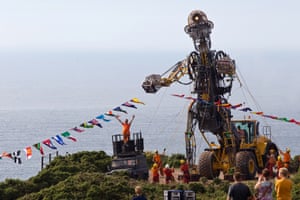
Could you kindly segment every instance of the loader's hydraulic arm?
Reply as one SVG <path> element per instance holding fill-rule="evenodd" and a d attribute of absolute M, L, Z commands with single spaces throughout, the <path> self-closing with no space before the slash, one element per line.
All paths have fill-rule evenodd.
<path fill-rule="evenodd" d="M 143 89 L 148 93 L 154 93 L 158 91 L 161 87 L 168 87 L 173 83 L 180 80 L 183 76 L 187 74 L 188 70 L 186 63 L 186 60 L 184 60 L 177 63 L 166 72 L 164 73 L 171 71 L 171 72 L 168 77 L 164 77 L 161 75 L 157 74 L 153 74 L 149 76 L 148 75 L 142 85 Z"/>

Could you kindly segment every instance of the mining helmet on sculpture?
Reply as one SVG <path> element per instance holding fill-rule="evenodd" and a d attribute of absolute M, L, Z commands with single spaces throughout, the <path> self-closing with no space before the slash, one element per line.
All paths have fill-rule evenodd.
<path fill-rule="evenodd" d="M 204 12 L 199 10 L 194 10 L 189 14 L 188 19 L 188 25 L 186 25 L 184 29 L 187 34 L 193 39 L 195 49 L 199 51 L 200 52 L 208 52 L 211 47 L 210 33 L 214 26 L 213 22 L 209 20 Z"/>

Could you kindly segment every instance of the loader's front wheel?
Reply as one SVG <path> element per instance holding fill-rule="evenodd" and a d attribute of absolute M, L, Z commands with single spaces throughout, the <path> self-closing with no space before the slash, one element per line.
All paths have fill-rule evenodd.
<path fill-rule="evenodd" d="M 236 171 L 238 171 L 242 174 L 246 176 L 246 178 L 251 180 L 254 179 L 257 171 L 257 166 L 255 158 L 253 153 L 249 151 L 240 151 L 242 152 L 238 152 L 236 156 Z"/>
<path fill-rule="evenodd" d="M 217 163 L 214 152 L 206 151 L 204 152 L 202 152 L 199 158 L 198 168 L 199 170 L 200 177 L 205 177 L 208 179 L 212 179 L 218 177 L 220 173 L 220 170 L 217 169 Z"/>

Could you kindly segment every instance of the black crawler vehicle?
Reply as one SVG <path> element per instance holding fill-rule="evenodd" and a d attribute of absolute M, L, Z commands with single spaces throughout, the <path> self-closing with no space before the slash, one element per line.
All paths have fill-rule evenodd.
<path fill-rule="evenodd" d="M 123 136 L 120 134 L 114 135 L 112 136 L 113 152 L 113 156 L 112 163 L 110 167 L 108 174 L 112 174 L 116 172 L 123 172 L 128 173 L 129 176 L 136 179 L 141 179 L 148 180 L 149 174 L 146 157 L 143 151 L 144 149 L 144 144 L 141 131 L 140 133 L 133 133 L 132 135 L 133 137 L 129 140 L 127 144 L 124 144 L 123 140 Z"/>

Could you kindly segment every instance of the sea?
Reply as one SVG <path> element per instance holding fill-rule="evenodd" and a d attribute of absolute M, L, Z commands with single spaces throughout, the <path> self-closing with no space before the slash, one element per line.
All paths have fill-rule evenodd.
<path fill-rule="evenodd" d="M 84 132 L 78 133 L 71 129 L 119 106 L 128 113 L 118 112 L 122 120 L 136 116 L 131 127 L 131 132 L 142 132 L 145 151 L 153 151 L 157 150 L 162 153 L 165 148 L 166 155 L 179 154 L 185 154 L 185 145 L 184 134 L 186 126 L 187 109 L 191 101 L 186 99 L 173 96 L 173 94 L 183 94 L 189 97 L 192 86 L 183 86 L 177 83 L 168 88 L 163 88 L 156 94 L 146 94 L 140 86 L 145 76 L 154 73 L 160 73 L 166 70 L 177 61 L 186 57 L 181 54 L 162 56 L 165 54 L 152 54 L 152 57 L 142 56 L 138 58 L 126 54 L 115 59 L 116 55 L 110 56 L 99 53 L 73 53 L 41 53 L 37 54 L 15 53 L 0 54 L 2 72 L 0 82 L 1 95 L 0 116 L 0 153 L 21 151 L 21 164 L 15 163 L 12 159 L 4 157 L 0 160 L 0 182 L 9 179 L 15 179 L 26 180 L 38 174 L 42 168 L 41 164 L 42 156 L 32 145 L 50 139 L 57 148 L 55 151 L 42 144 L 45 153 L 44 160 L 46 166 L 56 155 L 71 154 L 82 151 L 105 151 L 109 156 L 113 155 L 112 136 L 116 134 L 121 134 L 121 126 L 113 117 L 105 116 L 109 121 L 99 120 L 103 127 L 85 128 Z M 238 83 L 247 82 L 246 89 L 239 93 L 242 84 L 236 84 L 232 91 L 230 103 L 235 104 L 242 103 L 244 107 L 250 106 L 253 111 L 262 111 L 266 114 L 300 121 L 300 110 L 298 104 L 300 100 L 296 87 L 300 83 L 297 74 L 298 54 L 274 54 L 264 56 L 256 54 L 251 57 L 247 54 L 237 55 L 240 74 Z M 270 126 L 272 131 L 272 139 L 280 149 L 290 148 L 292 156 L 300 155 L 300 126 L 289 122 L 270 119 L 232 109 L 233 118 L 253 118 L 261 121 L 261 131 L 264 126 Z M 76 138 L 77 142 L 63 138 L 66 145 L 60 145 L 51 138 L 60 134 L 67 131 Z M 208 146 L 197 130 L 196 133 L 197 156 Z M 130 98 L 138 98 L 146 104 L 135 104 L 136 108 L 121 106 L 125 102 L 130 102 Z M 27 160 L 24 149 L 28 146 L 32 147 L 32 157 Z M 206 133 L 209 141 L 216 141 L 216 136 Z M 249 103 L 253 97 L 260 103 L 258 107 L 254 107 L 255 103 Z M 244 92 L 251 90 L 250 96 L 246 97 Z M 286 70 L 288 65 L 290 70 Z"/>
<path fill-rule="evenodd" d="M 109 108 L 84 108 L 80 109 L 69 109 L 65 110 L 57 109 L 36 109 L 14 110 L 0 110 L 0 151 L 11 153 L 21 150 L 22 164 L 15 163 L 12 159 L 3 157 L 0 161 L 0 181 L 10 178 L 25 180 L 38 174 L 41 170 L 41 161 L 42 157 L 39 151 L 31 145 L 50 139 L 57 148 L 53 150 L 42 144 L 45 153 L 44 160 L 46 166 L 57 154 L 62 155 L 70 154 L 82 151 L 105 151 L 108 155 L 112 156 L 112 135 L 121 133 L 121 127 L 114 117 L 105 116 L 108 121 L 99 120 L 103 127 L 83 128 L 84 132 L 79 133 L 70 129 L 76 126 L 80 128 L 80 124 L 107 112 Z M 187 102 L 177 107 L 173 106 L 160 107 L 144 105 L 136 105 L 137 109 L 121 107 L 129 112 L 126 114 L 120 113 L 121 119 L 130 118 L 133 114 L 137 116 L 133 122 L 131 132 L 142 132 L 144 139 L 144 145 L 145 151 L 152 151 L 157 150 L 162 153 L 164 148 L 167 155 L 178 154 L 185 154 L 185 149 L 184 134 L 186 122 L 186 110 Z M 297 125 L 275 120 L 269 120 L 268 125 L 272 127 L 272 138 L 279 148 L 284 149 L 289 146 L 294 156 L 300 154 L 299 137 L 299 126 Z M 55 135 L 59 135 L 68 130 L 70 134 L 77 139 L 77 142 L 63 138 L 66 145 L 61 145 L 57 143 L 52 139 Z M 207 145 L 197 130 L 196 138 L 197 144 L 197 155 L 199 155 Z M 24 148 L 28 146 L 32 146 L 32 155 L 31 159 L 26 159 Z M 214 135 L 206 134 L 210 141 L 216 141 Z"/>

